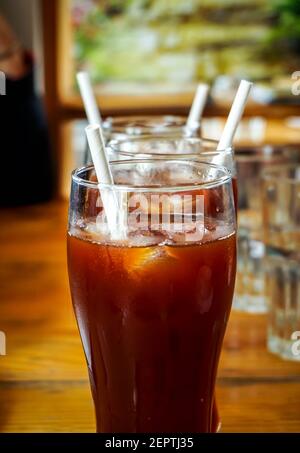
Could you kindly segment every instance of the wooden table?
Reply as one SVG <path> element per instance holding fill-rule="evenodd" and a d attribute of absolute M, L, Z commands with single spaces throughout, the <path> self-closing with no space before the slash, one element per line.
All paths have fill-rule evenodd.
<path fill-rule="evenodd" d="M 67 208 L 65 203 L 54 202 L 46 205 L 5 210 L 0 215 L 0 331 L 5 332 L 7 339 L 7 356 L 0 356 L 0 432 L 93 432 L 95 428 L 93 410 L 84 358 L 71 305 L 67 280 L 65 239 Z M 219 371 L 217 391 L 224 432 L 265 432 L 300 431 L 300 364 L 283 361 L 266 351 L 266 320 L 264 316 L 233 313 L 229 323 Z"/>

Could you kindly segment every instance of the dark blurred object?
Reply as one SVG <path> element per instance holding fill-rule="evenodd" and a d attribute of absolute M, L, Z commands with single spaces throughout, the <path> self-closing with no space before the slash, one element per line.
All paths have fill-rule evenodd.
<path fill-rule="evenodd" d="M 1 105 L 0 112 L 2 158 L 1 157 L 0 206 L 7 206 L 36 203 L 49 200 L 53 192 L 53 167 L 47 127 L 41 102 L 34 90 L 33 65 L 29 57 L 25 55 L 28 69 L 26 75 L 19 79 L 6 79 L 6 95 L 0 98 Z"/>
<path fill-rule="evenodd" d="M 10 206 L 35 203 L 50 200 L 53 190 L 53 167 L 47 127 L 41 102 L 34 89 L 33 60 L 29 54 L 24 51 L 14 32 L 4 18 L 0 14 L 0 70 L 6 75 L 6 87 L 5 94 L 0 97 L 0 117 L 1 133 L 0 144 L 2 151 L 0 189 L 0 206 Z"/>

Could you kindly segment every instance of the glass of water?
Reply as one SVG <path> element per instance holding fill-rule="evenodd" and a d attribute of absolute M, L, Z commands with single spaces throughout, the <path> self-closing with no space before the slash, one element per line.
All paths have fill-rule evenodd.
<path fill-rule="evenodd" d="M 201 133 L 200 126 L 201 128 L 200 122 L 195 124 L 193 128 L 189 128 L 186 126 L 187 118 L 183 116 L 167 115 L 162 116 L 146 115 L 140 115 L 138 116 L 110 117 L 105 120 L 102 125 L 105 138 L 108 143 L 111 140 L 120 140 L 128 138 L 139 137 L 146 135 L 153 135 L 151 136 L 162 135 L 167 136 L 176 134 L 188 137 L 199 137 Z"/>
<path fill-rule="evenodd" d="M 150 136 L 154 137 L 159 136 L 167 137 L 175 135 L 182 137 L 201 137 L 201 123 L 199 122 L 194 124 L 192 128 L 186 126 L 187 118 L 183 116 L 169 115 L 158 116 L 152 115 L 140 115 L 138 116 L 110 117 L 105 119 L 102 124 L 103 132 L 106 144 L 112 142 L 110 141 L 128 140 L 145 136 Z M 87 144 L 86 145 L 83 161 L 84 164 L 91 163 L 90 153 Z"/>
<path fill-rule="evenodd" d="M 263 177 L 263 214 L 264 234 L 266 249 L 265 267 L 266 271 L 266 292 L 269 302 L 268 349 L 286 359 L 296 360 L 300 361 L 300 225 L 300 165 L 286 165 L 266 171 Z"/>
<path fill-rule="evenodd" d="M 256 313 L 262 313 L 267 312 L 268 306 L 265 285 L 264 265 L 265 247 L 263 237 L 262 204 L 262 175 L 266 170 L 287 164 L 295 161 L 299 159 L 298 152 L 295 148 L 285 146 L 277 147 L 267 145 L 259 147 L 240 148 L 236 150 L 235 156 L 238 184 L 238 264 L 236 286 L 234 302 L 234 308 L 240 311 Z"/>

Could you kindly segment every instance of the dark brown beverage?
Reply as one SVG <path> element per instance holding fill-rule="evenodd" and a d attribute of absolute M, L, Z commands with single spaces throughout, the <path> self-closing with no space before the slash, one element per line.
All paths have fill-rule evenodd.
<path fill-rule="evenodd" d="M 131 246 L 129 242 L 119 246 L 108 245 L 103 241 L 96 242 L 78 237 L 74 235 L 68 235 L 68 257 L 70 281 L 73 302 L 87 360 L 97 419 L 97 431 L 103 432 L 212 432 L 217 430 L 218 415 L 214 403 L 214 391 L 218 362 L 226 326 L 230 311 L 234 286 L 236 243 L 235 234 L 221 235 L 206 234 L 200 244 Z"/>

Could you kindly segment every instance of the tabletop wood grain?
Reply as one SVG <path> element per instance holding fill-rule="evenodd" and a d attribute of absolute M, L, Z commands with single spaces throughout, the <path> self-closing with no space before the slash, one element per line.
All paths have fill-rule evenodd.
<path fill-rule="evenodd" d="M 93 432 L 95 428 L 93 409 L 84 358 L 71 305 L 67 279 L 65 238 L 66 234 L 67 206 L 61 202 L 53 202 L 48 204 L 3 210 L 0 215 L 0 330 L 6 334 L 7 344 L 7 354 L 0 357 L 0 432 Z M 266 351 L 266 317 L 262 315 L 249 315 L 232 312 L 224 344 L 218 375 L 217 393 L 222 421 L 222 432 L 300 432 L 300 364 L 281 360 Z"/>

